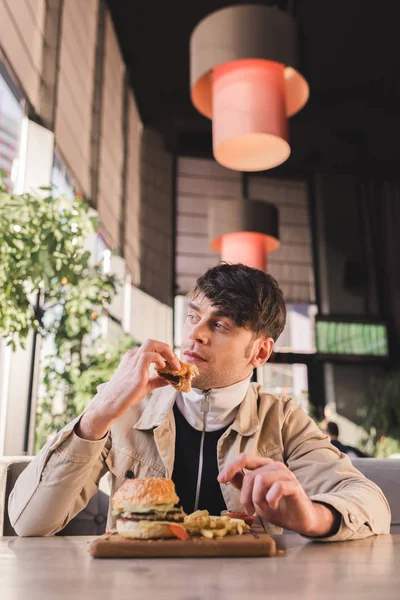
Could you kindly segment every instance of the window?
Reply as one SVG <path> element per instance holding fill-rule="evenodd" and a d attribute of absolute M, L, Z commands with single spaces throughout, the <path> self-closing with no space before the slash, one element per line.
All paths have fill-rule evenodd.
<path fill-rule="evenodd" d="M 75 194 L 74 185 L 72 179 L 69 175 L 63 162 L 55 154 L 51 178 L 53 191 L 53 196 L 56 197 L 61 195 L 65 196 L 72 202 Z"/>
<path fill-rule="evenodd" d="M 186 295 L 179 295 L 175 297 L 174 314 L 174 351 L 179 355 L 182 342 L 182 332 L 184 324 L 186 320 L 188 308 L 189 297 Z"/>
<path fill-rule="evenodd" d="M 6 173 L 6 184 L 8 189 L 12 189 L 16 180 L 17 173 L 21 126 L 24 113 L 16 96 L 12 90 L 11 83 L 8 78 L 2 63 L 0 61 L 0 169 Z"/>
<path fill-rule="evenodd" d="M 283 332 L 276 342 L 274 349 L 277 352 L 312 353 L 316 353 L 315 336 L 315 316 L 317 312 L 317 306 L 313 304 L 299 304 L 287 303 L 287 315 L 286 324 Z"/>
<path fill-rule="evenodd" d="M 298 405 L 300 405 L 307 414 L 309 413 L 308 388 L 308 379 L 307 366 L 304 364 L 281 364 L 267 363 L 257 371 L 257 379 L 265 391 L 271 394 L 292 398 Z"/>
<path fill-rule="evenodd" d="M 316 324 L 316 336 L 318 352 L 324 354 L 362 356 L 388 356 L 388 342 L 386 325 L 382 323 L 361 322 L 340 320 L 330 317 L 318 317 Z"/>

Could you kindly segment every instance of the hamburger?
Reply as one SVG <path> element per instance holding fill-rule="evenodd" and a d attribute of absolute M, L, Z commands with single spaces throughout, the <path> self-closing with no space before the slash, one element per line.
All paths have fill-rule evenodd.
<path fill-rule="evenodd" d="M 161 376 L 165 378 L 168 382 L 171 385 L 177 390 L 183 392 L 189 392 L 191 389 L 191 381 L 193 377 L 199 374 L 198 368 L 194 365 L 186 363 L 180 361 L 181 367 L 179 371 L 177 371 L 171 368 L 168 363 L 163 369 L 157 369 L 157 373 Z"/>
<path fill-rule="evenodd" d="M 149 478 L 147 479 L 127 479 L 112 498 L 112 512 L 116 517 L 116 528 L 119 535 L 129 538 L 142 539 L 152 539 L 177 537 L 181 539 L 186 539 L 190 537 L 183 525 L 185 514 L 181 507 L 176 506 L 179 502 L 179 498 L 176 494 L 173 480 L 161 478 Z"/>

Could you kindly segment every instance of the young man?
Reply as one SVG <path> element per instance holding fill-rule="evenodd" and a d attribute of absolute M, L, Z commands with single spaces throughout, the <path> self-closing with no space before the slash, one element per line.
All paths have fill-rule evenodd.
<path fill-rule="evenodd" d="M 220 264 L 203 275 L 190 295 L 189 309 L 183 332 L 182 360 L 196 364 L 199 371 L 190 393 L 178 393 L 161 377 L 149 377 L 149 365 L 180 367 L 177 358 L 168 345 L 148 339 L 139 350 L 127 352 L 110 382 L 102 386 L 84 414 L 69 424 L 50 441 L 21 475 L 10 497 L 9 508 L 11 522 L 19 536 L 49 535 L 58 531 L 83 508 L 94 493 L 103 474 L 111 470 L 113 494 L 127 477 L 168 477 L 174 480 L 185 510 L 208 509 L 215 514 L 226 508 L 256 513 L 262 518 L 269 531 L 274 533 L 283 527 L 307 536 L 327 540 L 348 540 L 389 532 L 390 510 L 381 490 L 357 471 L 349 459 L 330 444 L 328 438 L 305 413 L 292 402 L 264 393 L 257 384 L 249 383 L 253 369 L 264 364 L 270 356 L 274 343 L 284 328 L 286 311 L 282 293 L 274 279 L 263 272 L 241 265 Z"/>

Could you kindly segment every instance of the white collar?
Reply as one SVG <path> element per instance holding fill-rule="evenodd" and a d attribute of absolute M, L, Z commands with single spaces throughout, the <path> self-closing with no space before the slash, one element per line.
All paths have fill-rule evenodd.
<path fill-rule="evenodd" d="M 244 380 L 230 386 L 211 390 L 209 395 L 210 403 L 210 410 L 206 416 L 206 431 L 216 431 L 222 429 L 233 422 L 238 412 L 240 404 L 246 395 L 249 385 L 251 377 L 249 377 Z M 178 393 L 176 400 L 178 408 L 190 425 L 197 430 L 201 431 L 203 428 L 203 414 L 200 410 L 200 402 L 204 399 L 205 395 L 204 390 L 193 388 L 190 392 Z"/>

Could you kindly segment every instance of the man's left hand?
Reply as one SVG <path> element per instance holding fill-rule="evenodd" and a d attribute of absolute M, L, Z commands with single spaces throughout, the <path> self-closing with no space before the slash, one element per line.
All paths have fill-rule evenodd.
<path fill-rule="evenodd" d="M 341 516 L 335 509 L 323 504 L 312 502 L 295 476 L 283 463 L 268 458 L 256 457 L 244 454 L 240 454 L 237 459 L 225 467 L 218 476 L 219 483 L 230 483 L 241 491 L 240 501 L 248 514 L 256 514 L 270 523 L 296 532 L 303 535 L 313 537 L 324 537 L 332 534 L 339 528 Z"/>

